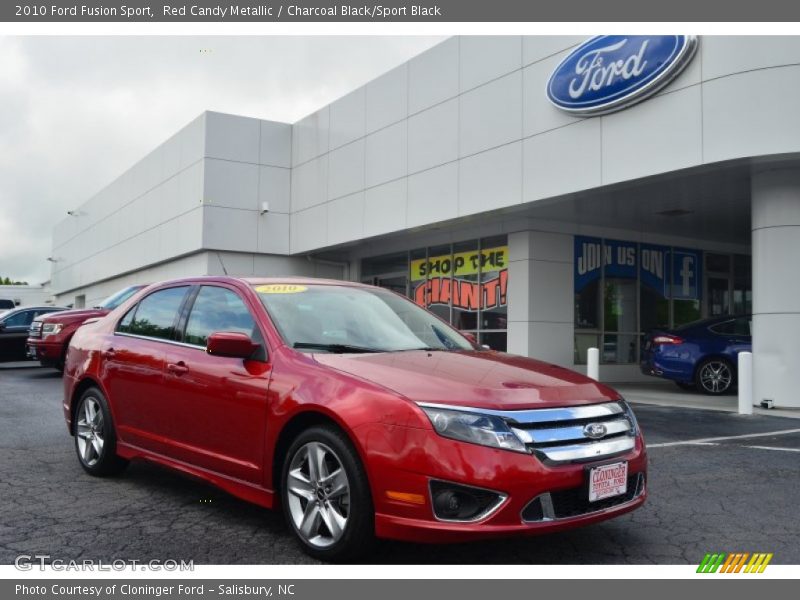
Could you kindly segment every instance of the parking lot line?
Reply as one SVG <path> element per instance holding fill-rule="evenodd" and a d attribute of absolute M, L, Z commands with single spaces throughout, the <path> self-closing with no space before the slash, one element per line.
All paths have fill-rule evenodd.
<path fill-rule="evenodd" d="M 759 446 L 744 446 L 751 449 L 770 450 L 777 451 L 794 452 L 800 452 L 800 448 L 789 448 L 781 447 Z"/>
<path fill-rule="evenodd" d="M 767 437 L 800 433 L 800 429 L 785 430 L 729 436 L 706 438 L 651 444 L 647 444 L 647 449 L 685 445 L 699 445 L 723 441 L 754 438 Z"/>

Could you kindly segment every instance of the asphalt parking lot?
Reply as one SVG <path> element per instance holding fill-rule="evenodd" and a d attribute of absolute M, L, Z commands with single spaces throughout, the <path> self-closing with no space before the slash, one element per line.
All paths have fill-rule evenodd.
<path fill-rule="evenodd" d="M 0 369 L 0 564 L 12 563 L 18 554 L 46 554 L 60 560 L 194 560 L 195 564 L 289 564 L 314 562 L 298 549 L 279 513 L 253 506 L 206 485 L 147 464 L 133 464 L 120 478 L 101 480 L 86 475 L 79 466 L 61 414 L 61 376 L 47 369 Z M 634 406 L 650 449 L 649 501 L 642 509 L 609 522 L 574 531 L 538 537 L 446 546 L 427 546 L 388 542 L 380 543 L 372 559 L 378 563 L 418 563 L 697 564 L 708 551 L 774 552 L 773 564 L 800 564 L 800 504 L 797 500 L 800 480 L 800 420 L 763 416 L 744 417 L 721 412 L 642 405 Z"/>

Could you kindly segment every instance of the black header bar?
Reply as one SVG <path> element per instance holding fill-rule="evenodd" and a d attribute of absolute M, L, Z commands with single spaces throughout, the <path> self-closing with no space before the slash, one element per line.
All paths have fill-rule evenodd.
<path fill-rule="evenodd" d="M 800 22 L 800 3 L 783 0 L 666 0 L 643 2 L 639 0 L 572 0 L 565 2 L 546 0 L 356 0 L 227 0 L 160 1 L 144 0 L 3 0 L 0 4 L 0 22 L 350 22 L 678 22 Z"/>

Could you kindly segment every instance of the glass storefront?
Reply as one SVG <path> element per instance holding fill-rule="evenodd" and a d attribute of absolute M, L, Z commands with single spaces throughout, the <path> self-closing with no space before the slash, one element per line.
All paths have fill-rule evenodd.
<path fill-rule="evenodd" d="M 361 262 L 362 282 L 388 288 L 407 296 L 449 322 L 455 327 L 476 337 L 481 344 L 485 344 L 496 350 L 505 351 L 507 346 L 507 314 L 508 250 L 506 235 L 418 249 L 366 259 Z"/>
<path fill-rule="evenodd" d="M 600 348 L 601 363 L 610 364 L 637 364 L 643 335 L 653 329 L 669 329 L 708 316 L 750 313 L 752 299 L 749 256 L 707 253 L 700 250 L 580 236 L 576 236 L 574 273 L 575 323 L 574 357 L 576 364 L 585 364 L 587 349 L 592 347 Z"/>

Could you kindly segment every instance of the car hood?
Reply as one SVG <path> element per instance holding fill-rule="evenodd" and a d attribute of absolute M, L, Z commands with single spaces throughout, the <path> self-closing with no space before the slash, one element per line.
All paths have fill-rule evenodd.
<path fill-rule="evenodd" d="M 103 309 L 77 309 L 73 310 L 61 311 L 48 314 L 40 318 L 39 320 L 50 323 L 62 323 L 64 324 L 76 322 L 82 322 L 89 318 L 100 317 L 109 313 L 110 311 Z"/>
<path fill-rule="evenodd" d="M 488 351 L 404 351 L 398 352 L 367 354 L 314 354 L 314 359 L 324 365 L 375 383 L 402 395 L 413 401 L 502 410 L 527 409 L 594 403 L 621 398 L 615 391 L 572 370 L 524 357 Z"/>

